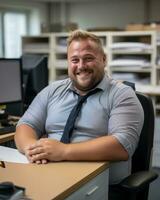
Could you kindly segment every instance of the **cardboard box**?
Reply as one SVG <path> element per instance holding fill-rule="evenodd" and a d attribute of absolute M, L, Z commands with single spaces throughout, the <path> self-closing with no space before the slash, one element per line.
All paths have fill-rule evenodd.
<path fill-rule="evenodd" d="M 126 31 L 143 31 L 144 29 L 144 25 L 142 24 L 128 24 L 126 27 Z"/>
<path fill-rule="evenodd" d="M 152 30 L 156 31 L 160 31 L 160 24 L 152 23 L 150 24 L 129 24 L 126 26 L 126 30 L 129 31 L 152 31 Z"/>

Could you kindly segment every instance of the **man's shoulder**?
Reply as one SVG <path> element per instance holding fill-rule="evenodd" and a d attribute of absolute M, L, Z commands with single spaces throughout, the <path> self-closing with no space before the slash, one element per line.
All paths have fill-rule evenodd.
<path fill-rule="evenodd" d="M 115 99 L 116 98 L 118 97 L 116 96 L 124 96 L 126 98 L 128 96 L 135 96 L 135 92 L 132 88 L 132 87 L 129 86 L 124 84 L 123 81 L 119 80 L 116 80 L 112 78 L 108 77 L 107 80 L 107 89 L 106 87 L 105 91 L 107 95 L 108 96 L 109 96 Z"/>
<path fill-rule="evenodd" d="M 122 82 L 124 81 L 114 79 L 110 77 L 107 77 L 107 82 L 108 88 L 111 92 L 112 91 L 116 90 L 117 92 L 117 90 L 120 91 L 125 89 L 129 87 Z"/>
<path fill-rule="evenodd" d="M 47 88 L 49 94 L 51 95 L 59 93 L 63 93 L 64 91 L 68 90 L 69 87 L 70 89 L 71 84 L 71 80 L 68 78 L 61 80 L 57 80 L 49 84 Z"/>
<path fill-rule="evenodd" d="M 54 88 L 58 87 L 62 87 L 68 85 L 72 84 L 71 83 L 71 82 L 70 78 L 68 78 L 61 80 L 57 80 L 53 82 L 48 86 L 51 87 L 56 87 Z"/>
<path fill-rule="evenodd" d="M 49 96 L 53 94 L 57 91 L 63 92 L 65 89 L 69 88 L 71 84 L 71 80 L 68 78 L 61 80 L 57 80 L 51 83 L 42 90 L 39 94 L 39 95 L 44 96 L 42 95 L 47 96 L 49 95 Z"/>

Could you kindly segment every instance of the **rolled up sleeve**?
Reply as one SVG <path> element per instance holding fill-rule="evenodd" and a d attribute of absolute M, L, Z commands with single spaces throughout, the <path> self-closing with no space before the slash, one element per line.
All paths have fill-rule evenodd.
<path fill-rule="evenodd" d="M 111 99 L 112 103 L 112 108 L 110 114 L 108 127 L 109 135 L 112 135 L 117 138 L 117 139 L 126 150 L 128 153 L 130 158 L 132 156 L 137 146 L 142 128 L 144 119 L 144 116 L 143 109 L 135 93 L 131 88 L 127 87 L 126 87 L 121 90 L 114 93 Z"/>
<path fill-rule="evenodd" d="M 22 124 L 24 124 L 28 125 L 33 128 L 36 132 L 38 137 L 41 137 L 44 133 L 45 135 L 45 126 L 47 111 L 47 102 L 48 92 L 48 88 L 46 88 L 40 92 L 35 98 L 27 110 L 24 114 L 19 121 L 17 125 L 18 126 Z"/>

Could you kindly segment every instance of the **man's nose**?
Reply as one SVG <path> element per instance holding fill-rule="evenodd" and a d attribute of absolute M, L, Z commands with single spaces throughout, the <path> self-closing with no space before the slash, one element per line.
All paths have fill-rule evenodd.
<path fill-rule="evenodd" d="M 78 68 L 84 68 L 85 67 L 85 63 L 83 59 L 80 59 L 79 63 Z"/>

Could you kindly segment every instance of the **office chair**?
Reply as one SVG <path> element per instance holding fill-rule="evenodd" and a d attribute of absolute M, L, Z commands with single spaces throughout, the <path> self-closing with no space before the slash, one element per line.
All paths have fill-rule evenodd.
<path fill-rule="evenodd" d="M 149 170 L 150 164 L 151 153 L 153 145 L 154 127 L 154 114 L 153 105 L 150 97 L 138 92 L 136 92 L 136 94 L 143 108 L 144 112 L 144 122 L 138 146 L 133 156 L 132 161 L 132 173 L 118 184 L 115 186 L 117 190 L 122 191 L 126 194 L 126 198 L 125 196 L 124 199 L 131 200 L 148 200 L 149 184 L 159 176 L 154 172 Z"/>

